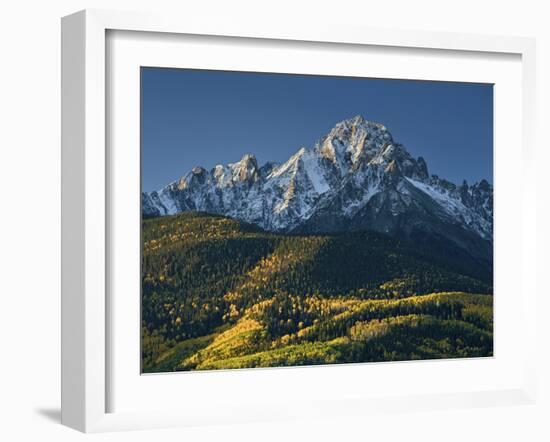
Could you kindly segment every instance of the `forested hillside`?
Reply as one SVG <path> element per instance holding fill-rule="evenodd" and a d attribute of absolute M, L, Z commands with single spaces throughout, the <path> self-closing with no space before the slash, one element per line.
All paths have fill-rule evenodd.
<path fill-rule="evenodd" d="M 331 235 L 285 235 L 265 232 L 257 227 L 225 217 L 193 212 L 143 220 L 142 289 L 142 366 L 144 372 L 276 366 L 436 358 L 492 356 L 492 271 L 489 263 L 480 262 L 443 242 L 399 240 L 377 232 L 362 231 Z"/>

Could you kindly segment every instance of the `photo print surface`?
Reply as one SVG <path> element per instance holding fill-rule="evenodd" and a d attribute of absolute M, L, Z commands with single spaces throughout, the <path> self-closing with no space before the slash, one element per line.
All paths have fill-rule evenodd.
<path fill-rule="evenodd" d="M 484 84 L 155 68 L 141 68 L 141 204 L 142 208 L 141 309 L 141 363 L 142 373 L 483 357 L 493 356 L 493 85 Z"/>

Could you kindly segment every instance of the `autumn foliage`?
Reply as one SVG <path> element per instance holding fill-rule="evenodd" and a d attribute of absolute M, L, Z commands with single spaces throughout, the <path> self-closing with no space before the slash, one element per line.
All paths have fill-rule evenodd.
<path fill-rule="evenodd" d="M 299 365 L 440 358 L 491 356 L 493 349 L 492 270 L 488 264 L 477 262 L 463 252 L 438 244 L 415 243 L 368 231 L 354 232 L 338 235 L 281 235 L 265 232 L 253 226 L 224 217 L 198 213 L 185 213 L 180 215 L 143 220 L 142 237 L 142 366 L 144 372 Z"/>

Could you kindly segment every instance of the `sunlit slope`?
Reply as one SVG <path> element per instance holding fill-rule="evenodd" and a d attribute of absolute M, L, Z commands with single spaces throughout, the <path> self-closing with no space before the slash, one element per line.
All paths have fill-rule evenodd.
<path fill-rule="evenodd" d="M 186 213 L 175 216 L 145 220 L 143 226 L 142 356 L 144 372 L 271 366 L 492 355 L 492 289 L 490 272 L 459 253 L 440 253 L 441 248 L 409 243 L 371 232 L 359 232 L 342 235 L 285 236 L 264 232 L 253 226 L 227 218 L 197 213 Z"/>

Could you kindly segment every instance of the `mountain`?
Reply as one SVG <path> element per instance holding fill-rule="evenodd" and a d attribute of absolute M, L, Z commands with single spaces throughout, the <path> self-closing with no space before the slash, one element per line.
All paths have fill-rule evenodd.
<path fill-rule="evenodd" d="M 158 192 L 142 193 L 142 212 L 144 216 L 167 215 L 190 211 L 200 211 L 222 215 L 254 224 L 267 231 L 297 234 L 334 233 L 361 230 L 372 230 L 403 238 L 439 243 L 444 247 L 450 244 L 485 262 L 492 262 L 493 202 L 493 187 L 484 179 L 478 183 L 457 185 L 435 175 L 429 175 L 427 165 L 423 157 L 413 158 L 402 144 L 397 143 L 384 125 L 357 116 L 338 123 L 311 148 L 301 148 L 283 164 L 267 163 L 260 166 L 253 155 L 247 153 L 236 163 L 215 166 L 211 171 L 197 166 L 180 179 L 169 184 Z"/>

